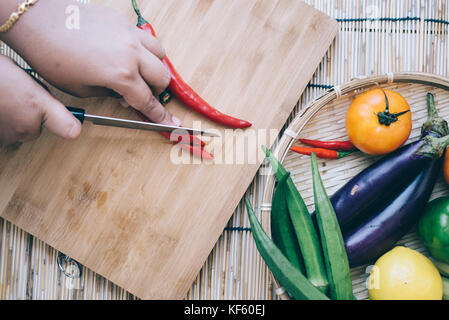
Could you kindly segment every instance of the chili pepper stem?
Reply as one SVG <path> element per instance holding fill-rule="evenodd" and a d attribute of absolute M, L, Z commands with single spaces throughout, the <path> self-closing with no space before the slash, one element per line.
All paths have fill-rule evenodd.
<path fill-rule="evenodd" d="M 354 150 L 352 151 L 339 151 L 338 154 L 338 159 L 340 159 L 352 154 L 353 153 L 357 151 L 358 150 Z"/>
<path fill-rule="evenodd" d="M 138 18 L 138 22 L 137 24 L 138 28 L 140 26 L 149 23 L 143 17 L 140 11 L 140 9 L 138 5 L 136 0 L 132 0 L 132 5 L 135 12 Z"/>

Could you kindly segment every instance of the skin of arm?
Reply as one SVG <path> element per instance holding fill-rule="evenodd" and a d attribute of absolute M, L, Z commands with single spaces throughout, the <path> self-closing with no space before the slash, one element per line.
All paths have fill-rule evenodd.
<path fill-rule="evenodd" d="M 35 5 L 29 8 L 9 31 L 0 35 L 0 40 L 7 44 L 28 62 L 27 63 L 52 85 L 74 96 L 87 97 L 112 95 L 120 97 L 122 101 L 140 111 L 153 122 L 181 126 L 180 120 L 170 114 L 160 103 L 156 97 L 169 85 L 170 75 L 161 60 L 166 54 L 158 40 L 139 29 L 132 23 L 111 9 L 103 6 L 81 4 L 70 0 L 39 0 Z M 4 23 L 23 1 L 19 0 L 0 0 L 0 23 Z M 74 5 L 79 11 L 79 28 L 71 28 L 67 26 L 67 9 Z M 8 112 L 24 107 L 17 105 Z M 72 116 L 68 112 L 67 117 Z"/>

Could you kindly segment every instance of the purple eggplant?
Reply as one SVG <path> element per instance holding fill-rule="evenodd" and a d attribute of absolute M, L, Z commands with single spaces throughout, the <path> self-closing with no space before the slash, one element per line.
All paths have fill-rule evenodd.
<path fill-rule="evenodd" d="M 382 207 L 396 197 L 400 191 L 410 184 L 417 175 L 427 166 L 432 162 L 432 158 L 420 154 L 419 151 L 423 146 L 426 140 L 422 139 L 418 141 L 405 146 L 378 161 L 355 176 L 341 188 L 330 198 L 341 227 L 343 231 L 358 223 L 367 214 L 375 212 L 377 208 Z"/>
<path fill-rule="evenodd" d="M 351 267 L 359 266 L 371 262 L 387 251 L 402 237 L 407 233 L 418 220 L 428 201 L 432 192 L 443 162 L 441 158 L 449 143 L 449 129 L 446 121 L 438 116 L 434 103 L 434 98 L 432 94 L 428 94 L 427 98 L 428 106 L 428 121 L 423 125 L 421 139 L 402 148 L 379 161 L 356 176 L 333 196 L 337 216 L 343 225 L 342 230 L 348 256 Z"/>
<path fill-rule="evenodd" d="M 428 113 L 428 119 L 423 126 L 421 139 L 402 147 L 381 159 L 355 176 L 334 194 L 330 198 L 343 232 L 358 224 L 366 218 L 382 209 L 393 200 L 427 167 L 432 163 L 433 159 L 441 157 L 445 147 L 443 141 L 437 138 L 449 135 L 448 123 L 439 116 L 435 107 L 433 95 L 429 93 L 427 97 Z"/>
<path fill-rule="evenodd" d="M 344 239 L 350 265 L 352 267 L 363 265 L 372 262 L 393 247 L 395 243 L 399 240 L 415 225 L 424 209 L 430 197 L 442 165 L 442 160 L 438 159 L 431 162 L 393 201 L 364 221 L 360 224 L 343 234 Z"/>

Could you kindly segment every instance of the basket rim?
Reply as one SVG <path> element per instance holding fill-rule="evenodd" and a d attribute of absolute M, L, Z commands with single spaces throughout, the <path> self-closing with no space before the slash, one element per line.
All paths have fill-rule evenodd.
<path fill-rule="evenodd" d="M 289 150 L 312 117 L 331 102 L 347 94 L 373 86 L 378 86 L 386 84 L 403 83 L 410 83 L 426 85 L 449 91 L 449 78 L 430 73 L 414 72 L 398 72 L 380 75 L 356 77 L 350 81 L 341 85 L 335 86 L 306 105 L 302 111 L 296 115 L 291 124 L 287 127 L 272 151 L 281 163 L 283 163 Z M 271 204 L 275 183 L 274 173 L 271 167 L 268 169 L 262 196 L 262 205 L 260 210 L 262 219 L 262 224 L 266 232 L 270 234 L 269 227 L 263 222 L 268 220 L 271 212 Z M 290 298 L 284 289 L 269 271 L 275 287 L 275 292 L 277 296 L 284 300 L 289 300 Z M 263 212 L 269 213 L 265 216 Z"/>

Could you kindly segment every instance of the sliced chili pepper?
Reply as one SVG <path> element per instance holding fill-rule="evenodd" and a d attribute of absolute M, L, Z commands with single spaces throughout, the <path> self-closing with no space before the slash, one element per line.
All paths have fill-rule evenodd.
<path fill-rule="evenodd" d="M 177 141 L 173 141 L 172 138 L 173 138 L 171 134 L 167 132 L 159 132 L 159 134 L 174 142 L 175 144 L 179 144 L 182 149 L 189 151 L 192 155 L 205 160 L 213 160 L 214 156 L 210 153 L 204 150 L 205 143 L 195 135 L 189 135 L 185 136 L 181 135 L 177 137 Z M 137 109 L 136 112 L 143 121 L 148 122 L 151 121 Z M 188 144 L 186 142 L 188 138 Z"/>
<path fill-rule="evenodd" d="M 323 141 L 317 140 L 303 139 L 299 139 L 300 142 L 313 147 L 320 148 L 343 151 L 353 151 L 357 149 L 350 141 Z"/>
<path fill-rule="evenodd" d="M 199 158 L 203 160 L 213 160 L 214 158 L 214 156 L 210 153 L 203 149 L 204 148 L 198 145 L 194 145 L 194 146 L 186 144 L 179 144 L 179 146 L 183 149 L 188 151 L 194 156 Z"/>
<path fill-rule="evenodd" d="M 167 132 L 160 132 L 159 134 L 176 144 L 184 144 L 196 146 L 201 145 L 199 146 L 204 147 L 206 145 L 204 141 L 193 135 L 176 135 L 177 140 L 175 141 L 173 140 L 174 136 L 171 133 Z"/>
<path fill-rule="evenodd" d="M 356 151 L 340 151 L 332 150 L 321 148 L 299 147 L 291 147 L 291 149 L 290 150 L 300 154 L 306 155 L 310 155 L 313 153 L 315 153 L 317 157 L 324 159 L 339 159 L 347 156 Z"/>
<path fill-rule="evenodd" d="M 171 73 L 171 81 L 169 86 L 171 93 L 187 106 L 193 110 L 205 116 L 215 122 L 231 128 L 249 128 L 252 124 L 247 121 L 235 118 L 219 111 L 210 105 L 195 92 L 182 78 L 176 70 L 174 66 L 166 56 L 163 61 Z M 149 32 L 156 38 L 156 34 L 154 29 L 149 22 L 145 20 L 142 16 L 135 0 L 132 0 L 133 7 L 138 17 L 137 27 L 145 31 Z"/>
<path fill-rule="evenodd" d="M 177 141 L 173 141 L 173 136 L 168 132 L 159 132 L 159 134 L 172 141 L 177 144 L 180 143 L 184 144 L 197 145 L 201 145 L 202 148 L 206 145 L 205 142 L 198 138 L 197 136 L 193 135 L 178 135 L 177 137 Z M 137 114 L 141 119 L 142 121 L 147 122 L 151 122 L 146 116 L 139 111 L 135 110 Z"/>

